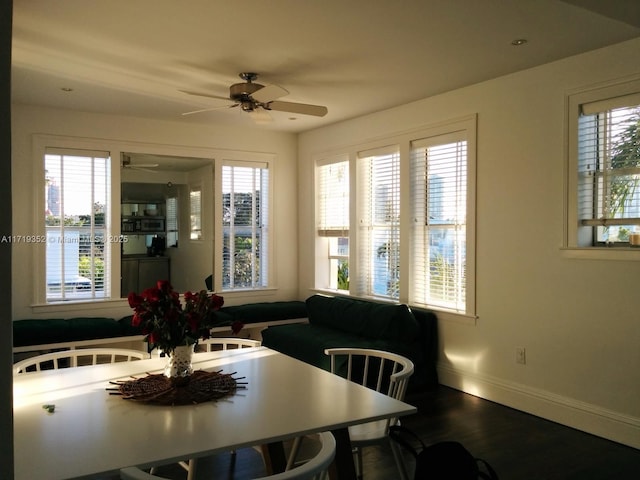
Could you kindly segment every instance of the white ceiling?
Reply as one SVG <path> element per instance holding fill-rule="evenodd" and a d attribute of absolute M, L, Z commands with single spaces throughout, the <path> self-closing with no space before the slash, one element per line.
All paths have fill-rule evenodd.
<path fill-rule="evenodd" d="M 14 103 L 189 122 L 233 124 L 265 129 L 299 132 L 374 112 L 640 36 L 640 0 L 364 0 L 56 0 L 14 1 L 12 95 Z M 227 96 L 229 84 L 239 82 L 239 71 L 258 71 L 260 84 L 278 84 L 291 92 L 281 100 L 326 105 L 330 113 L 321 118 L 272 112 L 273 123 L 257 126 L 238 107 L 182 117 L 183 112 L 226 104 L 222 101 L 185 95 L 180 89 Z M 517 47 L 511 45 L 512 39 L 527 38 L 527 44 Z"/>

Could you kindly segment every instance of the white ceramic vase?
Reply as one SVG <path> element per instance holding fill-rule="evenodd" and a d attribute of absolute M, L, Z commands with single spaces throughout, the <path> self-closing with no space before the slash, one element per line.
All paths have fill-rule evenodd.
<path fill-rule="evenodd" d="M 194 352 L 195 344 L 178 346 L 177 346 L 169 356 L 164 371 L 164 375 L 169 378 L 176 380 L 188 378 L 193 372 L 192 360 Z"/>

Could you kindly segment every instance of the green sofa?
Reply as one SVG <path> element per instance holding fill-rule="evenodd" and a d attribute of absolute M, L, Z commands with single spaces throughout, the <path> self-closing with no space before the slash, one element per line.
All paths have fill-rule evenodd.
<path fill-rule="evenodd" d="M 410 388 L 414 390 L 423 389 L 437 385 L 436 361 L 437 355 L 437 318 L 432 312 L 411 310 L 407 305 L 399 304 L 392 305 L 348 298 L 314 295 L 305 300 L 309 323 L 271 326 L 262 332 L 263 345 L 324 369 L 330 370 L 330 359 L 324 352 L 325 348 L 342 347 L 369 348 L 390 351 L 406 356 L 414 362 L 415 372 L 410 381 Z"/>
<path fill-rule="evenodd" d="M 37 345 L 46 345 L 53 349 L 55 344 L 60 344 L 60 348 L 68 348 L 69 343 L 94 340 L 113 339 L 132 336 L 141 335 L 141 331 L 131 324 L 132 314 L 119 319 L 100 317 L 85 317 L 17 320 L 13 322 L 13 341 L 14 351 L 38 351 Z M 237 320 L 247 325 L 265 322 L 276 322 L 280 320 L 307 318 L 306 305 L 301 301 L 283 301 L 281 302 L 266 302 L 224 307 L 218 312 L 218 327 L 230 326 Z"/>

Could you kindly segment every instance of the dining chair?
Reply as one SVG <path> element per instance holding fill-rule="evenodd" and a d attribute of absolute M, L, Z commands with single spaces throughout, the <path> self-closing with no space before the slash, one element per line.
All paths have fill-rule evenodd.
<path fill-rule="evenodd" d="M 22 374 L 49 369 L 71 368 L 102 363 L 112 363 L 150 358 L 150 354 L 146 352 L 130 349 L 108 348 L 88 348 L 86 349 L 77 349 L 54 352 L 39 355 L 16 362 L 13 366 L 13 375 Z"/>
<path fill-rule="evenodd" d="M 320 448 L 317 454 L 304 463 L 289 470 L 268 476 L 259 477 L 253 480 L 324 480 L 328 478 L 328 469 L 335 456 L 336 448 L 336 440 L 330 432 L 323 432 L 318 435 L 320 443 Z M 135 467 L 129 467 L 120 470 L 120 480 L 159 480 L 163 478 L 143 471 Z"/>
<path fill-rule="evenodd" d="M 199 341 L 198 346 L 202 345 L 204 347 L 203 351 L 209 352 L 219 350 L 224 350 L 240 348 L 249 348 L 261 346 L 261 341 L 249 339 L 230 337 L 232 338 L 225 338 L 211 337 L 211 338 Z"/>
<path fill-rule="evenodd" d="M 203 346 L 196 353 L 234 349 L 249 348 L 261 346 L 261 342 L 257 340 L 238 338 L 233 337 L 229 338 L 223 337 L 212 337 L 208 339 L 200 340 L 199 339 L 198 346 Z M 195 478 L 195 474 L 197 467 L 197 458 L 191 458 L 191 459 L 178 462 L 178 463 L 187 473 L 187 480 L 192 480 Z M 156 467 L 151 469 L 151 475 L 156 471 Z M 230 453 L 235 454 L 235 450 Z"/>
<path fill-rule="evenodd" d="M 391 352 L 362 348 L 331 348 L 325 350 L 325 354 L 330 356 L 331 373 L 343 375 L 348 380 L 353 381 L 398 400 L 402 401 L 406 393 L 409 379 L 414 371 L 414 363 L 406 357 Z M 356 462 L 356 471 L 358 478 L 362 478 L 363 474 L 362 459 L 362 447 L 376 445 L 388 445 L 392 452 L 401 479 L 406 480 L 408 477 L 401 451 L 395 443 L 390 440 L 389 433 L 390 426 L 398 424 L 398 417 L 348 427 Z M 288 461 L 288 465 L 294 464 L 299 450 L 302 436 L 294 440 Z"/>

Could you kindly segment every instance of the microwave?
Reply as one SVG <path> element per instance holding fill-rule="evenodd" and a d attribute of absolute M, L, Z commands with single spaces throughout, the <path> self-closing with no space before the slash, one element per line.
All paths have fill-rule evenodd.
<path fill-rule="evenodd" d="M 137 217 L 122 219 L 121 230 L 122 233 L 142 233 L 147 232 L 152 233 L 165 232 L 165 222 L 164 218 L 152 217 Z"/>
<path fill-rule="evenodd" d="M 144 218 L 137 219 L 136 222 L 139 226 L 138 230 L 142 232 L 163 232 L 165 229 L 165 222 L 163 218 Z"/>

